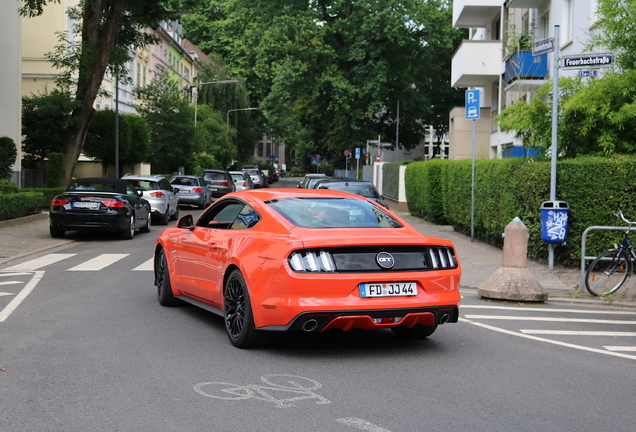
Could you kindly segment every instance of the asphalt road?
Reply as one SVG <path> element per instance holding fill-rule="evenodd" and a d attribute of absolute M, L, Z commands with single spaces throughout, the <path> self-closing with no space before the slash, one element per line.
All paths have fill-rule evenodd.
<path fill-rule="evenodd" d="M 460 323 L 442 325 L 430 339 L 414 342 L 398 341 L 390 331 L 359 331 L 280 335 L 266 348 L 239 351 L 228 342 L 221 317 L 189 306 L 165 308 L 158 305 L 149 262 L 160 227 L 155 226 L 150 234 L 139 234 L 131 242 L 102 235 L 85 236 L 73 243 L 0 266 L 0 326 L 0 431 L 375 431 L 632 431 L 636 420 L 633 407 L 636 379 L 635 331 L 636 314 L 633 310 L 589 305 L 545 304 L 510 304 L 480 300 L 471 289 L 463 292 Z M 8 303 L 16 305 L 7 315 Z"/>

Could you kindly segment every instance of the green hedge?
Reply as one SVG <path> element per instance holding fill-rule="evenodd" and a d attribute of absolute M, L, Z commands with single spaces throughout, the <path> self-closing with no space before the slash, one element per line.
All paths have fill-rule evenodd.
<path fill-rule="evenodd" d="M 540 205 L 549 200 L 551 168 L 550 160 L 523 159 L 477 160 L 475 167 L 475 238 L 500 247 L 504 243 L 501 234 L 514 217 L 519 217 L 529 229 L 528 256 L 534 259 L 547 259 L 549 246 L 540 239 Z M 613 216 L 617 208 L 621 207 L 628 219 L 636 220 L 636 158 L 631 157 L 605 158 L 585 158 L 559 161 L 557 167 L 557 200 L 566 201 L 570 207 L 569 234 L 566 243 L 555 246 L 555 260 L 568 265 L 578 265 L 580 261 L 580 248 L 583 231 L 591 226 L 624 226 L 623 222 Z M 411 163 L 406 170 L 405 183 L 409 211 L 413 214 L 435 223 L 452 225 L 458 231 L 470 235 L 472 164 L 471 160 L 448 161 L 433 160 Z M 620 233 L 615 231 L 593 231 L 588 236 L 586 254 L 590 256 L 598 254 L 620 239 Z"/>
<path fill-rule="evenodd" d="M 26 215 L 37 214 L 41 212 L 43 208 L 48 206 L 48 202 L 43 193 L 29 192 L 20 193 L 2 194 L 0 196 L 0 220 L 6 220 L 26 216 Z"/>
<path fill-rule="evenodd" d="M 53 188 L 25 188 L 20 192 L 31 192 L 40 193 L 44 195 L 45 201 L 44 208 L 48 208 L 52 199 L 56 196 L 64 192 L 65 188 L 61 187 L 57 187 Z"/>

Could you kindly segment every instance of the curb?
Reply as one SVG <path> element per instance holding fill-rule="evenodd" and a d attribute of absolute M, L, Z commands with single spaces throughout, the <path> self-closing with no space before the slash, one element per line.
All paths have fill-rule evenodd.
<path fill-rule="evenodd" d="M 0 221 L 0 228 L 11 227 L 38 221 L 49 218 L 49 214 L 47 210 L 47 212 L 43 212 L 38 214 L 35 214 L 18 218 Z"/>

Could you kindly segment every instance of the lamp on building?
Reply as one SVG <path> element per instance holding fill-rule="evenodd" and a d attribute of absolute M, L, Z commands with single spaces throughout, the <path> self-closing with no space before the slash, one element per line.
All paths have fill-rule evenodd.
<path fill-rule="evenodd" d="M 396 162 L 398 162 L 399 135 L 400 115 L 400 99 L 401 97 L 407 90 L 416 88 L 416 84 L 412 83 L 407 88 L 402 91 L 398 97 L 397 106 L 396 130 L 396 144 L 395 148 L 396 156 Z"/>

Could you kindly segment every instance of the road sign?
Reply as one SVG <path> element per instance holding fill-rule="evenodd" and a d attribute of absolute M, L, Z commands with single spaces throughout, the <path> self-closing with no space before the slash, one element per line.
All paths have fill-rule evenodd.
<path fill-rule="evenodd" d="M 381 162 L 381 155 L 379 154 L 377 154 L 376 159 L 377 162 Z"/>
<path fill-rule="evenodd" d="M 466 120 L 473 119 L 480 119 L 480 90 L 467 90 L 465 94 L 466 116 Z"/>
<path fill-rule="evenodd" d="M 356 148 L 355 151 L 355 157 L 356 159 L 360 159 L 361 155 L 361 150 L 360 148 Z"/>
<path fill-rule="evenodd" d="M 315 157 L 311 159 L 311 164 L 314 165 L 318 165 L 318 158 L 315 158 Z"/>
<path fill-rule="evenodd" d="M 533 56 L 537 56 L 554 51 L 554 38 L 550 38 L 537 41 L 532 44 L 532 52 Z"/>
<path fill-rule="evenodd" d="M 317 154 L 315 156 L 316 159 L 320 159 L 321 157 L 321 155 Z"/>
<path fill-rule="evenodd" d="M 344 153 L 344 155 L 348 157 L 350 155 L 350 151 L 348 150 L 346 150 L 342 153 Z"/>
<path fill-rule="evenodd" d="M 598 73 L 598 71 L 596 70 L 582 70 L 578 72 L 578 76 L 581 77 L 596 77 Z"/>
<path fill-rule="evenodd" d="M 574 68 L 607 67 L 612 66 L 613 62 L 613 54 L 588 54 L 586 55 L 576 55 L 564 56 L 562 57 L 563 61 L 562 66 L 564 68 Z"/>
<path fill-rule="evenodd" d="M 275 155 L 270 155 L 269 158 L 270 161 L 273 162 L 274 162 L 276 158 Z"/>

